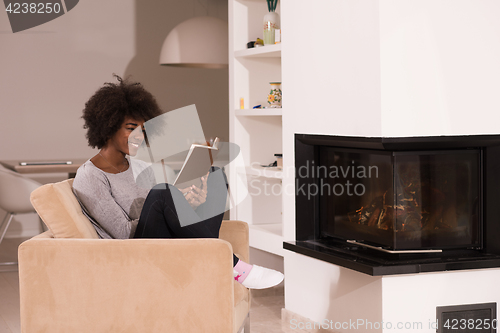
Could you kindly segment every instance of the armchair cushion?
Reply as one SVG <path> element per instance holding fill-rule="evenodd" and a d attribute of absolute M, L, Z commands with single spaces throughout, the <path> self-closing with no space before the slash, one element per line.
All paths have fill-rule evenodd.
<path fill-rule="evenodd" d="M 99 237 L 92 224 L 89 220 L 83 213 L 80 205 L 73 193 L 72 188 L 73 179 L 69 179 L 64 181 L 57 183 L 43 185 L 32 192 L 30 198 L 33 206 L 43 221 L 52 233 L 54 238 L 85 238 L 98 239 Z"/>

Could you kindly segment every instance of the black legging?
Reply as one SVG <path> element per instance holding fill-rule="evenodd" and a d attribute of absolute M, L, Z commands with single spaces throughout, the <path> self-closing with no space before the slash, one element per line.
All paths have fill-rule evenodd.
<path fill-rule="evenodd" d="M 223 170 L 213 167 L 207 180 L 207 196 L 206 201 L 195 210 L 192 209 L 182 193 L 175 187 L 169 184 L 159 184 L 152 188 L 147 197 L 143 206 L 134 238 L 218 238 L 220 228 L 226 205 L 227 191 L 227 180 Z M 238 259 L 233 253 L 233 266 L 237 264 Z"/>

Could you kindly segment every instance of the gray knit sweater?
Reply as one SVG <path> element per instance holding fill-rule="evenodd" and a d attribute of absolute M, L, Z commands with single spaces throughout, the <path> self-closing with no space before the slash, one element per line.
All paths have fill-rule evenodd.
<path fill-rule="evenodd" d="M 128 158 L 130 166 L 127 170 L 117 174 L 107 173 L 98 168 L 88 159 L 78 170 L 73 183 L 73 190 L 85 214 L 93 224 L 99 236 L 108 239 L 113 238 L 122 239 L 133 238 L 142 209 L 149 190 L 155 185 L 154 175 L 144 162 Z M 133 178 L 140 174 L 137 181 Z"/>

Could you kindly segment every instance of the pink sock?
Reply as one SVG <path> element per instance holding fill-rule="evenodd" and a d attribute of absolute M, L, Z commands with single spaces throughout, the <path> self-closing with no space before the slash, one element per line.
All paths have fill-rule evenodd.
<path fill-rule="evenodd" d="M 233 268 L 237 273 L 236 277 L 235 275 L 235 280 L 241 283 L 245 280 L 248 275 L 253 267 L 253 266 L 241 260 L 238 261 L 238 262 Z"/>

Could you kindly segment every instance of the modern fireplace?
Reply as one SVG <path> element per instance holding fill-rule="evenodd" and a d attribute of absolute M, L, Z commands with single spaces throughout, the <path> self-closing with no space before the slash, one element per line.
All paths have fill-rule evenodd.
<path fill-rule="evenodd" d="M 296 199 L 296 242 L 284 242 L 284 248 L 370 274 L 376 275 L 493 267 L 500 267 L 500 247 L 497 240 L 500 234 L 500 135 L 389 138 L 369 138 L 295 134 Z"/>

